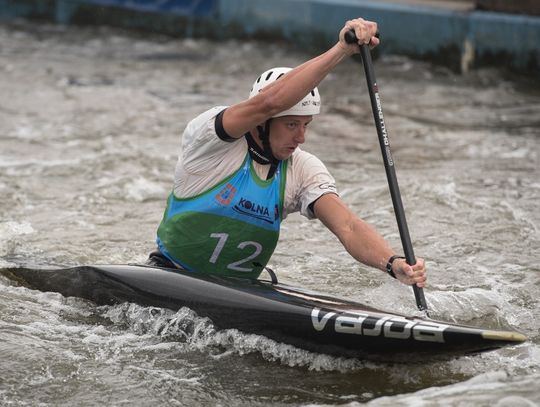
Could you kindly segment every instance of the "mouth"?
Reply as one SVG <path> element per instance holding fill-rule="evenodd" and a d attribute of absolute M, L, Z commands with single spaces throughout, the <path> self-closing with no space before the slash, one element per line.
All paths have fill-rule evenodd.
<path fill-rule="evenodd" d="M 298 146 L 286 146 L 281 149 L 281 154 L 284 156 L 281 159 L 289 158 L 295 151 L 297 147 Z"/>

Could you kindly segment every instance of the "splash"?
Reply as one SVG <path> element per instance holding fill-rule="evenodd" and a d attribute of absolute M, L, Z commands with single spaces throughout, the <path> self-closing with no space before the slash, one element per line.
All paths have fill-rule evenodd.
<path fill-rule="evenodd" d="M 0 267 L 8 267 L 16 265 L 5 259 L 14 255 L 21 244 L 23 236 L 35 233 L 35 231 L 30 222 L 24 221 L 22 222 L 10 221 L 0 223 Z"/>
<path fill-rule="evenodd" d="M 143 307 L 133 304 L 123 304 L 113 307 L 101 307 L 104 316 L 112 321 L 116 326 L 124 328 L 139 335 L 153 335 L 164 341 L 177 342 L 185 352 L 197 351 L 206 353 L 215 360 L 234 355 L 246 356 L 255 353 L 267 361 L 274 362 L 291 367 L 301 367 L 316 371 L 331 371 L 348 372 L 366 368 L 383 369 L 380 365 L 356 359 L 341 358 L 307 351 L 269 339 L 261 335 L 247 334 L 235 329 L 218 330 L 208 318 L 200 317 L 193 311 L 185 307 L 176 312 L 165 309 L 153 307 Z"/>

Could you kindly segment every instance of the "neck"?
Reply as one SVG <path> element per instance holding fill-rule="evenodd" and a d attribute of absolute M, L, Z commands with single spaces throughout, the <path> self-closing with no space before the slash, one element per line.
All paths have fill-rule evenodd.
<path fill-rule="evenodd" d="M 253 136 L 253 132 L 249 132 L 245 134 L 246 140 L 248 144 L 248 150 L 250 155 L 253 160 L 260 164 L 267 165 L 271 164 L 274 160 L 273 161 L 273 157 L 269 157 L 267 153 L 264 149 L 260 140 L 258 136 Z"/>
<path fill-rule="evenodd" d="M 253 140 L 260 149 L 263 150 L 264 148 L 259 132 L 257 128 L 253 128 L 249 133 L 252 137 Z"/>

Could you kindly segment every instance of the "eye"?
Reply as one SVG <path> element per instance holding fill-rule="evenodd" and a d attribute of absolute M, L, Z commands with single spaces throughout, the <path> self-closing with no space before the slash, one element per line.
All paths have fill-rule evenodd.
<path fill-rule="evenodd" d="M 297 128 L 298 127 L 298 123 L 296 122 L 287 122 L 286 125 L 288 129 L 293 130 Z"/>

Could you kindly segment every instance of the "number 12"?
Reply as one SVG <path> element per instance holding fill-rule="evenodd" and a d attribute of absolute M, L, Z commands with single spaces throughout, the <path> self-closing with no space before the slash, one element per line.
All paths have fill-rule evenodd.
<path fill-rule="evenodd" d="M 254 259 L 262 252 L 263 248 L 261 244 L 257 242 L 251 241 L 240 242 L 237 248 L 242 250 L 250 246 L 254 247 L 255 251 L 247 257 L 229 264 L 227 265 L 227 269 L 237 271 L 246 272 L 250 272 L 254 269 L 245 267 L 239 267 L 244 263 L 245 263 Z M 210 263 L 214 264 L 217 262 L 220 255 L 230 235 L 226 233 L 212 233 L 210 237 L 219 239 L 218 240 L 217 244 L 209 260 Z"/>

